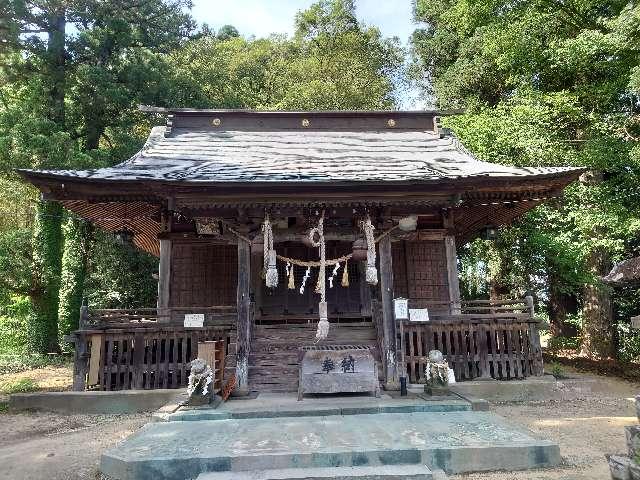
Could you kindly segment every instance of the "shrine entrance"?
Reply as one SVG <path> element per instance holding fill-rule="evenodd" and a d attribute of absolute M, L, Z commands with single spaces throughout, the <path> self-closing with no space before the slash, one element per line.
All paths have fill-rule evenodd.
<path fill-rule="evenodd" d="M 319 295 L 315 290 L 318 272 L 317 268 L 311 269 L 306 280 L 307 268 L 291 264 L 288 268 L 279 268 L 278 273 L 278 284 L 276 288 L 268 288 L 263 281 L 256 291 L 254 319 L 256 324 L 301 323 L 317 323 Z M 326 291 L 329 319 L 333 322 L 371 322 L 371 313 L 369 288 L 364 279 L 364 266 L 362 262 L 348 261 L 346 265 L 348 271 L 346 276 L 347 282 L 343 282 L 344 276 L 344 263 L 339 266 L 335 275 L 332 275 L 335 266 L 327 266 L 326 271 L 327 284 Z M 318 259 L 317 248 L 308 247 L 300 243 L 285 242 L 277 244 L 278 253 L 284 256 L 305 261 L 313 261 Z M 326 250 L 327 258 L 337 258 L 351 251 L 352 243 L 328 240 Z M 290 289 L 289 268 L 293 269 L 293 288 Z"/>

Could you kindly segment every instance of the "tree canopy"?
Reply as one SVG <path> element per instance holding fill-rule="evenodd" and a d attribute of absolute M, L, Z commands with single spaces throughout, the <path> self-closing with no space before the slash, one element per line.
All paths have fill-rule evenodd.
<path fill-rule="evenodd" d="M 466 108 L 466 113 L 447 122 L 478 157 L 492 162 L 534 166 L 581 166 L 587 169 L 580 182 L 568 188 L 563 199 L 534 210 L 516 227 L 503 233 L 503 238 L 494 245 L 476 246 L 473 255 L 494 267 L 490 274 L 492 281 L 509 290 L 532 287 L 549 310 L 553 328 L 561 332 L 574 296 L 581 307 L 582 351 L 597 358 L 615 355 L 616 334 L 624 335 L 628 319 L 612 317 L 611 290 L 599 280 L 611 268 L 611 261 L 635 253 L 640 225 L 640 187 L 638 91 L 640 8 L 632 3 L 588 0 L 515 2 L 454 0 L 416 1 L 416 17 L 426 24 L 415 32 L 412 43 L 414 54 L 413 75 L 421 82 L 426 93 L 435 97 L 442 108 Z"/>

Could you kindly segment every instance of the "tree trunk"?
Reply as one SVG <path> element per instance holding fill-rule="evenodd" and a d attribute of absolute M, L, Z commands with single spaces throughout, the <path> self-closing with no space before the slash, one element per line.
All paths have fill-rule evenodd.
<path fill-rule="evenodd" d="M 79 312 L 82 302 L 87 265 L 87 261 L 90 239 L 90 225 L 83 220 L 73 216 L 68 216 L 63 227 L 64 237 L 64 247 L 62 257 L 61 284 L 60 288 L 58 314 L 58 329 L 60 338 L 78 328 L 79 320 Z"/>
<path fill-rule="evenodd" d="M 62 208 L 60 204 L 53 202 L 41 201 L 38 205 L 34 224 L 33 243 L 33 252 L 34 292 L 31 296 L 32 310 L 28 324 L 28 344 L 30 351 L 38 353 L 47 353 L 59 351 L 58 340 L 58 298 L 60 285 L 61 253 L 62 242 L 61 225 Z"/>
<path fill-rule="evenodd" d="M 549 286 L 549 295 L 548 308 L 550 324 L 550 332 L 553 337 L 574 337 L 578 334 L 575 326 L 567 323 L 567 319 L 570 314 L 576 313 L 577 309 L 576 297 L 561 290 L 562 281 L 552 268 L 549 268 L 548 280 Z"/>
<path fill-rule="evenodd" d="M 57 124 L 60 130 L 64 129 L 65 115 L 65 62 L 66 58 L 65 49 L 65 31 L 66 21 L 64 8 L 60 6 L 60 10 L 51 13 L 49 20 L 49 25 L 47 47 L 47 59 L 49 102 L 49 118 Z"/>
<path fill-rule="evenodd" d="M 587 269 L 593 274 L 595 281 L 584 286 L 583 295 L 583 321 L 581 353 L 593 359 L 600 359 L 615 357 L 615 333 L 612 322 L 612 304 L 608 287 L 597 279 L 601 276 L 606 275 L 610 268 L 609 255 L 603 247 L 596 247 L 589 255 L 587 259 Z"/>

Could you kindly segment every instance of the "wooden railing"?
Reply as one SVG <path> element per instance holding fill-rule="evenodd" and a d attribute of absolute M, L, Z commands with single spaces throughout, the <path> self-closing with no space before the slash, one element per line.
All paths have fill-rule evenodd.
<path fill-rule="evenodd" d="M 235 322 L 230 320 L 234 317 L 235 307 L 225 307 L 173 309 L 169 312 L 159 312 L 152 308 L 136 309 L 90 310 L 83 306 L 80 328 L 67 339 L 75 345 L 73 389 L 79 391 L 89 388 L 104 390 L 174 388 L 186 387 L 189 370 L 189 363 L 198 356 L 198 343 L 216 341 L 216 348 L 222 348 L 221 358 L 227 358 L 227 368 L 230 360 L 235 361 Z M 171 321 L 171 315 L 184 315 L 184 313 L 205 313 L 205 323 L 204 327 L 188 328 Z M 224 370 L 224 361 L 213 368 Z"/>
<path fill-rule="evenodd" d="M 428 299 L 413 298 L 409 300 L 409 308 L 427 308 L 436 315 L 441 314 L 457 315 L 458 314 L 487 314 L 492 316 L 505 314 L 508 316 L 515 314 L 524 314 L 533 317 L 534 313 L 534 303 L 532 297 L 526 297 L 522 299 L 510 299 L 493 301 L 491 300 L 467 300 L 460 302 L 440 301 L 432 301 Z"/>
<path fill-rule="evenodd" d="M 148 308 L 128 309 L 89 309 L 85 306 L 81 307 L 80 322 L 80 329 L 89 328 L 129 328 L 146 327 L 163 324 L 168 325 L 182 325 L 186 313 L 204 313 L 204 325 L 222 325 L 235 323 L 236 305 L 232 306 L 188 307 L 173 307 L 165 309 Z"/>
<path fill-rule="evenodd" d="M 538 321 L 533 314 L 533 303 L 530 297 L 524 300 L 508 300 L 496 302 L 486 301 L 474 301 L 461 303 L 461 314 L 432 314 L 428 322 L 399 321 L 399 335 L 401 339 L 400 359 L 405 367 L 407 377 L 411 383 L 420 383 L 424 381 L 424 370 L 430 350 L 440 350 L 445 356 L 455 374 L 457 380 L 486 379 L 520 379 L 544 374 L 538 327 Z"/>

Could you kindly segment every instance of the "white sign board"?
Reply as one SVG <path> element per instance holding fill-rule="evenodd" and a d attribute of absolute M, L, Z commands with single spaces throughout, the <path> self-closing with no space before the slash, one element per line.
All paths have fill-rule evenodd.
<path fill-rule="evenodd" d="M 632 328 L 640 330 L 640 315 L 638 316 L 631 317 L 631 326 Z"/>
<path fill-rule="evenodd" d="M 394 300 L 394 315 L 396 320 L 404 320 L 408 319 L 408 300 L 404 298 L 398 298 Z"/>
<path fill-rule="evenodd" d="M 429 318 L 428 309 L 424 308 L 426 309 L 409 309 L 409 317 L 410 321 L 429 321 Z"/>
<path fill-rule="evenodd" d="M 204 314 L 185 314 L 184 317 L 184 327 L 203 327 L 204 321 Z"/>

